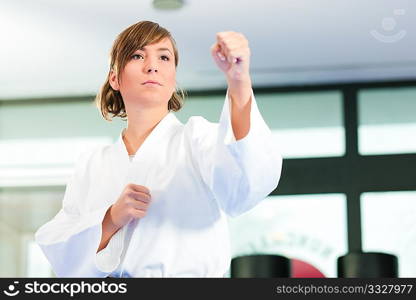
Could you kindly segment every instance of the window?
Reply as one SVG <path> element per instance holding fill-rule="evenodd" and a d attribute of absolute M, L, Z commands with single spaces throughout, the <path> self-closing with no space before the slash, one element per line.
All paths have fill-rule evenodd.
<path fill-rule="evenodd" d="M 316 92 L 281 94 L 271 94 L 255 93 L 256 100 L 260 111 L 271 130 L 274 138 L 284 158 L 322 157 L 333 156 L 342 156 L 345 152 L 345 138 L 342 113 L 342 96 L 339 91 L 331 91 L 327 92 Z M 191 115 L 200 115 L 212 122 L 218 122 L 225 97 L 225 92 L 224 96 L 206 97 L 191 97 L 185 101 L 184 108 L 177 113 L 178 118 L 185 123 Z"/>
<path fill-rule="evenodd" d="M 111 124 L 101 119 L 97 108 L 93 106 L 91 101 L 54 103 L 36 101 L 26 102 L 15 100 L 2 105 L 0 112 L 0 186 L 31 186 L 64 185 L 71 173 L 74 163 L 81 153 L 96 146 L 111 143 L 121 130 L 122 122 L 118 120 Z M 16 116 L 19 116 L 18 127 L 16 123 Z"/>
<path fill-rule="evenodd" d="M 415 221 L 416 211 L 416 191 L 402 191 L 400 192 L 383 192 L 365 193 L 361 195 L 363 246 L 363 251 L 374 251 L 392 254 L 398 256 L 399 266 L 399 277 L 416 277 L 416 262 L 415 258 L 416 248 L 416 225 Z"/>
<path fill-rule="evenodd" d="M 232 257 L 253 254 L 274 254 L 299 259 L 311 264 L 322 272 L 327 277 L 337 277 L 336 261 L 339 256 L 344 255 L 347 250 L 345 195 L 341 194 L 315 194 L 313 195 L 276 196 L 270 196 L 250 211 L 238 217 L 229 219 L 232 248 Z"/>
<path fill-rule="evenodd" d="M 398 88 L 390 89 L 365 90 L 359 93 L 359 100 L 358 104 L 359 114 L 359 152 L 364 155 L 387 154 L 409 153 L 416 152 L 416 88 Z"/>

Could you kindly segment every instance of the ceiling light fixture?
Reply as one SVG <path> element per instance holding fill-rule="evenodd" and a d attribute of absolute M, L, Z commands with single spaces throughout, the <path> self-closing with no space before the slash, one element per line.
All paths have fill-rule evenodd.
<path fill-rule="evenodd" d="M 155 9 L 162 10 L 176 10 L 182 8 L 184 4 L 184 1 L 182 0 L 153 0 L 153 6 Z"/>

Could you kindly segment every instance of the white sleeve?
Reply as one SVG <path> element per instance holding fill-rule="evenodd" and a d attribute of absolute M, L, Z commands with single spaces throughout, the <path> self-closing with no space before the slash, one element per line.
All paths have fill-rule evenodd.
<path fill-rule="evenodd" d="M 236 141 L 232 127 L 230 110 L 231 100 L 227 92 L 219 124 L 209 122 L 201 117 L 191 117 L 186 125 L 190 138 L 193 157 L 204 181 L 208 186 L 222 209 L 230 216 L 237 216 L 251 209 L 272 192 L 277 186 L 280 178 L 282 165 L 282 158 L 277 146 L 273 143 L 271 132 L 259 112 L 253 91 L 250 116 L 250 131 L 244 138 Z"/>
<path fill-rule="evenodd" d="M 119 266 L 124 245 L 125 236 L 127 228 L 127 226 L 124 226 L 118 230 L 111 238 L 106 247 L 97 253 L 96 258 L 96 264 L 99 269 L 105 272 L 111 273 Z"/>
<path fill-rule="evenodd" d="M 35 240 L 43 251 L 57 277 L 106 277 L 109 273 L 105 270 L 100 270 L 96 260 L 96 253 L 101 240 L 102 230 L 102 221 L 107 210 L 112 205 L 106 205 L 98 209 L 92 211 L 82 212 L 79 207 L 79 203 L 88 201 L 88 187 L 91 183 L 88 175 L 89 165 L 92 153 L 88 151 L 83 153 L 78 160 L 75 166 L 75 170 L 70 179 L 66 187 L 61 209 L 54 218 L 39 228 L 35 234 Z"/>

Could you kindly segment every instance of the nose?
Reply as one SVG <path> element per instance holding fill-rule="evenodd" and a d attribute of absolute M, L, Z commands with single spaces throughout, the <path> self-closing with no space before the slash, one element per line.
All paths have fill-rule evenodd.
<path fill-rule="evenodd" d="M 143 66 L 144 71 L 147 73 L 157 73 L 158 71 L 157 62 L 155 58 L 148 56 L 145 60 L 145 64 Z"/>

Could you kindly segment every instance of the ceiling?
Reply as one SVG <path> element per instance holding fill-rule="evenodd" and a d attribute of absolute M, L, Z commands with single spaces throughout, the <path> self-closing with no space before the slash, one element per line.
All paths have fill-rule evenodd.
<path fill-rule="evenodd" d="M 153 20 L 171 31 L 178 45 L 180 53 L 177 81 L 182 88 L 198 90 L 225 87 L 224 77 L 217 69 L 210 55 L 210 47 L 215 41 L 215 32 L 231 30 L 241 32 L 248 38 L 251 50 L 251 74 L 255 86 L 279 86 L 358 81 L 416 79 L 416 2 L 409 0 L 366 0 L 314 0 L 265 0 L 249 1 L 213 0 L 207 1 L 185 0 L 181 10 L 161 11 L 154 8 L 151 0 L 88 1 L 74 0 L 18 0 L 2 0 L 0 6 L 0 35 L 2 39 L 0 50 L 0 65 L 4 71 L 0 73 L 0 99 L 12 99 L 66 96 L 93 95 L 97 92 L 108 71 L 108 53 L 117 34 L 130 25 L 141 20 Z"/>

